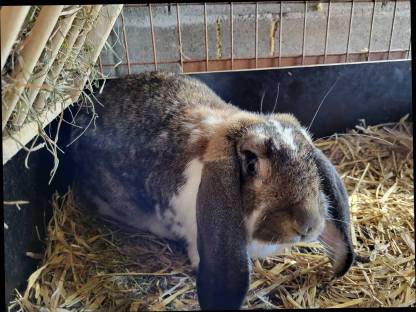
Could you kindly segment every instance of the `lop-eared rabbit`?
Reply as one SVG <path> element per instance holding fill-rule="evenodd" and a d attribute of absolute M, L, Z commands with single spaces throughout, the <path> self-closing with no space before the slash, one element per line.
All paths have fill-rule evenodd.
<path fill-rule="evenodd" d="M 342 276 L 350 267 L 354 258 L 350 235 L 348 196 L 344 186 L 334 167 L 322 152 L 314 146 L 310 136 L 293 115 L 287 114 L 262 114 L 245 111 L 225 102 L 203 83 L 186 75 L 157 72 L 150 72 L 107 81 L 104 90 L 96 97 L 103 106 L 95 105 L 98 116 L 94 124 L 75 143 L 73 149 L 76 168 L 75 192 L 79 204 L 86 209 L 96 209 L 98 214 L 169 239 L 185 241 L 191 265 L 196 269 L 198 298 L 202 309 L 237 309 L 241 307 L 249 284 L 250 258 L 273 255 L 283 248 L 295 243 L 319 240 L 324 243 L 331 259 L 335 276 Z M 91 118 L 88 114 L 81 114 L 81 125 L 86 126 Z"/>

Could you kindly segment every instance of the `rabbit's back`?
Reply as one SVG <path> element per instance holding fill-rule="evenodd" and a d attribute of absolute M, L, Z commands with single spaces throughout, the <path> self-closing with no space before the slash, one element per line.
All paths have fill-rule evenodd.
<path fill-rule="evenodd" d="M 102 93 L 96 96 L 98 103 L 94 106 L 99 117 L 95 122 L 98 131 L 88 131 L 83 135 L 86 139 L 92 137 L 99 140 L 97 145 L 105 149 L 115 144 L 119 147 L 131 146 L 131 139 L 135 139 L 139 144 L 147 144 L 158 136 L 162 138 L 175 134 L 172 132 L 180 132 L 180 137 L 171 137 L 169 142 L 178 143 L 173 140 L 187 139 L 185 135 L 190 135 L 188 127 L 192 121 L 192 112 L 199 108 L 205 107 L 219 110 L 230 109 L 232 106 L 223 102 L 219 97 L 206 86 L 195 79 L 171 73 L 149 72 L 141 74 L 129 76 L 119 79 L 107 80 Z M 89 122 L 90 115 L 82 114 L 80 123 L 84 126 Z M 120 138 L 115 142 L 112 137 Z M 145 145 L 141 150 L 147 150 Z"/>

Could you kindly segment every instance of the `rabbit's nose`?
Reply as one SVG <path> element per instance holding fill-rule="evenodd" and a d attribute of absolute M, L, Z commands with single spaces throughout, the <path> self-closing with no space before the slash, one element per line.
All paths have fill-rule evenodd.
<path fill-rule="evenodd" d="M 296 220 L 295 219 L 294 225 L 294 229 L 297 233 L 303 237 L 304 237 L 312 233 L 316 227 L 318 223 L 317 220 L 313 219 L 312 220 L 308 220 L 303 222 L 299 222 Z"/>
<path fill-rule="evenodd" d="M 296 232 L 303 237 L 307 236 L 308 234 L 312 232 L 312 227 L 308 225 L 304 226 L 296 226 L 294 227 Z"/>

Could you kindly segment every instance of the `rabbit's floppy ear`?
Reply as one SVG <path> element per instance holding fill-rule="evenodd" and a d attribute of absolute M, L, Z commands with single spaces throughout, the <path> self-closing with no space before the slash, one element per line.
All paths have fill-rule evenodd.
<path fill-rule="evenodd" d="M 351 240 L 348 195 L 344 185 L 334 166 L 319 148 L 315 148 L 316 161 L 319 173 L 321 177 L 323 191 L 326 196 L 329 205 L 328 210 L 328 216 L 323 233 L 320 238 L 327 246 L 334 269 L 335 276 L 339 277 L 345 274 L 353 263 L 355 255 Z"/>
<path fill-rule="evenodd" d="M 246 231 L 244 227 L 240 190 L 240 165 L 234 145 L 227 148 L 227 156 L 219 157 L 206 161 L 203 168 L 202 177 L 197 197 L 197 218 L 198 250 L 200 258 L 197 280 L 198 297 L 201 309 L 240 309 L 248 289 L 249 279 L 249 261 L 247 252 Z"/>

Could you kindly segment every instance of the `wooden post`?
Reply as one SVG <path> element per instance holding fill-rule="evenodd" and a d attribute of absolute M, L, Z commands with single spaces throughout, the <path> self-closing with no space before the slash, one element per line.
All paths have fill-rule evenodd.
<path fill-rule="evenodd" d="M 1 70 L 2 70 L 10 53 L 12 47 L 16 40 L 20 30 L 22 26 L 26 16 L 31 6 L 3 6 L 1 10 Z"/>
<path fill-rule="evenodd" d="M 9 119 L 24 88 L 27 83 L 34 68 L 49 38 L 58 19 L 60 13 L 64 7 L 63 5 L 54 5 L 52 6 L 43 6 L 35 23 L 31 32 L 31 35 L 25 40 L 23 49 L 21 53 L 21 61 L 16 66 L 12 75 L 12 78 L 15 83 L 15 87 L 7 90 L 6 89 L 2 104 L 2 132 L 4 129 Z"/>

